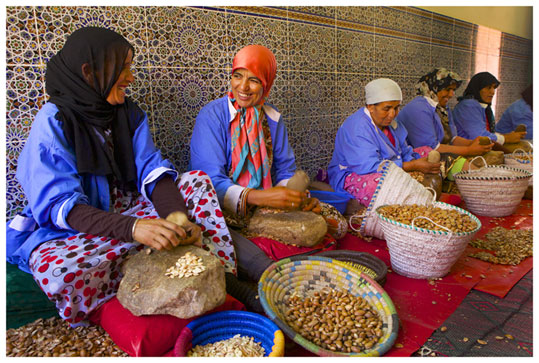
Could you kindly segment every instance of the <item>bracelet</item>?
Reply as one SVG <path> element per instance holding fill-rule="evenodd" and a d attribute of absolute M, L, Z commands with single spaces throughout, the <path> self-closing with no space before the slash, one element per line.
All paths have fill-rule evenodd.
<path fill-rule="evenodd" d="M 248 195 L 252 189 L 250 188 L 244 188 L 244 189 L 240 195 L 238 202 L 238 206 L 237 211 L 240 216 L 245 216 L 247 212 L 248 209 L 247 198 Z"/>
<path fill-rule="evenodd" d="M 131 233 L 132 231 L 132 238 L 134 241 L 134 236 L 135 228 L 139 220 L 138 218 L 135 218 L 135 222 L 133 223 Z"/>

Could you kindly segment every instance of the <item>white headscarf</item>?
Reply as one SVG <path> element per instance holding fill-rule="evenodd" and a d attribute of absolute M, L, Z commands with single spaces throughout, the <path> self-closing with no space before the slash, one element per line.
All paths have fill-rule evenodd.
<path fill-rule="evenodd" d="M 366 104 L 369 105 L 387 101 L 402 101 L 402 93 L 400 88 L 398 84 L 390 79 L 384 78 L 380 78 L 370 82 L 365 86 L 365 90 Z"/>

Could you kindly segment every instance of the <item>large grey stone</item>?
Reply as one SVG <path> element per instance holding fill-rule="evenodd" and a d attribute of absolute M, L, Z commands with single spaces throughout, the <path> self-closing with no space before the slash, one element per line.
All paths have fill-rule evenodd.
<path fill-rule="evenodd" d="M 136 316 L 156 314 L 168 314 L 184 319 L 200 315 L 224 303 L 226 298 L 226 292 L 224 268 L 218 258 L 198 247 L 190 245 L 186 246 L 178 246 L 172 250 L 154 251 L 150 254 L 146 254 L 144 250 L 127 260 L 123 266 L 124 276 L 121 280 L 117 296 L 121 304 Z M 170 267 L 175 265 L 176 261 L 188 251 L 201 258 L 206 270 L 196 276 L 180 278 L 172 278 L 165 276 L 166 270 Z"/>
<path fill-rule="evenodd" d="M 250 220 L 248 227 L 248 231 L 250 235 L 262 236 L 276 240 L 286 244 L 291 244 L 301 246 L 311 247 L 322 241 L 327 231 L 327 227 L 326 222 L 323 217 L 312 212 L 297 211 L 283 212 L 275 212 L 268 208 L 259 208 Z"/>

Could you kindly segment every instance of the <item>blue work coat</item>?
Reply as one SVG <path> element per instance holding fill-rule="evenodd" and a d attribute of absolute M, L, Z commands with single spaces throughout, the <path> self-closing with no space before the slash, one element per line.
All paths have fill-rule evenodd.
<path fill-rule="evenodd" d="M 436 107 L 431 104 L 424 96 L 418 96 L 402 108 L 397 117 L 398 123 L 404 126 L 408 134 L 407 140 L 414 149 L 422 146 L 428 146 L 435 150 L 442 141 L 444 137 L 444 129 L 440 117 L 436 111 Z M 451 110 L 447 108 L 448 113 L 449 125 L 453 138 L 457 136 L 457 130 L 455 126 Z"/>
<path fill-rule="evenodd" d="M 231 167 L 231 137 L 230 126 L 237 112 L 227 96 L 211 102 L 204 106 L 197 116 L 190 144 L 191 157 L 190 162 L 190 169 L 201 170 L 209 175 L 215 188 L 221 205 L 235 211 L 235 204 L 243 187 L 236 185 L 229 176 L 229 171 Z M 266 104 L 263 107 L 271 134 L 273 151 L 273 163 L 271 169 L 272 184 L 276 185 L 292 176 L 296 169 L 294 153 L 289 144 L 286 128 L 280 114 L 273 106 Z"/>
<path fill-rule="evenodd" d="M 521 98 L 510 105 L 505 111 L 495 127 L 496 131 L 503 134 L 512 132 L 520 124 L 525 124 L 527 132 L 524 138 L 526 139 L 533 140 L 533 113 L 531 107 Z"/>
<path fill-rule="evenodd" d="M 493 132 L 487 131 L 487 120 L 485 110 L 477 100 L 473 99 L 462 99 L 455 107 L 453 111 L 453 116 L 457 131 L 459 136 L 473 141 L 477 136 L 487 136 L 495 143 L 498 139 L 497 135 Z"/>

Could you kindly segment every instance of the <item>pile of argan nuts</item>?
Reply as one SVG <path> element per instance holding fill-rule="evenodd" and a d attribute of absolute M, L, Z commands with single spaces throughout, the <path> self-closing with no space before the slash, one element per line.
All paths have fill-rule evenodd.
<path fill-rule="evenodd" d="M 128 355 L 121 350 L 111 339 L 107 333 L 100 326 L 92 325 L 87 327 L 81 326 L 72 329 L 67 322 L 59 317 L 52 317 L 47 319 L 40 318 L 33 322 L 20 327 L 16 329 L 8 329 L 6 332 L 6 356 L 15 357 L 127 357 Z"/>
<path fill-rule="evenodd" d="M 376 310 L 365 300 L 359 296 L 355 297 L 347 292 L 331 290 L 314 291 L 313 296 L 301 297 L 293 294 L 287 301 L 288 309 L 285 314 L 285 320 L 294 330 L 313 343 L 327 350 L 345 353 L 358 353 L 373 347 L 383 335 L 382 328 L 382 320 Z"/>
<path fill-rule="evenodd" d="M 495 255 L 488 252 L 482 251 L 469 254 L 469 256 L 493 263 L 498 264 L 517 265 L 525 258 L 533 255 L 533 231 L 530 229 L 506 229 L 502 227 L 495 227 L 484 236 L 485 240 L 481 239 L 474 240 L 469 244 L 473 247 L 494 251 Z"/>
<path fill-rule="evenodd" d="M 390 205 L 379 208 L 378 211 L 381 215 L 389 219 L 408 225 L 412 225 L 413 219 L 420 216 L 429 218 L 436 223 L 450 229 L 453 233 L 466 232 L 470 232 L 477 228 L 477 223 L 471 219 L 468 215 L 459 212 L 453 209 L 443 209 L 438 207 L 413 204 L 414 205 Z M 414 222 L 414 226 L 430 230 L 447 231 L 423 218 L 417 218 Z"/>
<path fill-rule="evenodd" d="M 424 173 L 423 173 L 419 171 L 412 171 L 407 173 L 414 179 L 420 183 L 422 183 L 424 180 Z"/>

